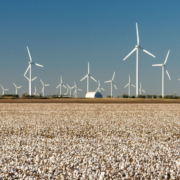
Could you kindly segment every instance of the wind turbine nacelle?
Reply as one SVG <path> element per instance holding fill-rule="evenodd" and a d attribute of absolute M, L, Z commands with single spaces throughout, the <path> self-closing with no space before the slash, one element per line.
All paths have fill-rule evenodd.
<path fill-rule="evenodd" d="M 135 48 L 139 48 L 141 46 L 136 45 Z"/>

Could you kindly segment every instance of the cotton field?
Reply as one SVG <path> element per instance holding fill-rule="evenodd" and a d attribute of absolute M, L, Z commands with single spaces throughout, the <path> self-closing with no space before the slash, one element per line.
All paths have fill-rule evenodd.
<path fill-rule="evenodd" d="M 97 179 L 101 180 L 110 179 L 179 179 L 180 175 L 180 105 L 176 104 L 79 104 L 0 104 L 0 179 L 28 179 L 77 179 L 92 180 Z"/>

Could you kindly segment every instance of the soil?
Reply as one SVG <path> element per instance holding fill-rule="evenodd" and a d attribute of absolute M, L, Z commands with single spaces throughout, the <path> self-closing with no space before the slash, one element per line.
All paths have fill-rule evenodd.
<path fill-rule="evenodd" d="M 111 103 L 180 103 L 180 99 L 134 99 L 116 98 L 103 98 L 99 99 L 97 98 L 93 99 L 79 98 L 75 98 L 67 99 L 63 98 L 61 99 L 0 99 L 0 103 L 106 103 L 104 104 Z"/>

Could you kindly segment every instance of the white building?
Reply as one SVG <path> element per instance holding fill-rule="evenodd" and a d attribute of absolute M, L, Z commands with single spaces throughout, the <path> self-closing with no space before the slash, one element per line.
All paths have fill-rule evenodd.
<path fill-rule="evenodd" d="M 99 92 L 90 92 L 86 93 L 86 96 L 84 97 L 89 98 L 102 98 L 103 97 L 101 93 Z"/>

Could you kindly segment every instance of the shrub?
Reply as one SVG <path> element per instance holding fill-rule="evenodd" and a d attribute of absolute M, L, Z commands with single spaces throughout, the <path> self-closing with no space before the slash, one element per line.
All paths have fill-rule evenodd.
<path fill-rule="evenodd" d="M 138 98 L 146 98 L 146 96 L 144 95 L 138 95 Z"/>
<path fill-rule="evenodd" d="M 125 98 L 129 98 L 130 97 L 126 94 L 122 94 L 124 95 L 121 97 Z"/>

